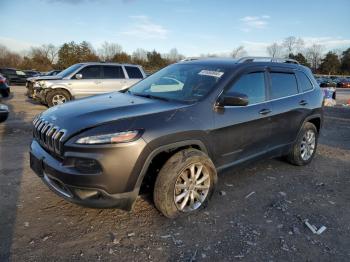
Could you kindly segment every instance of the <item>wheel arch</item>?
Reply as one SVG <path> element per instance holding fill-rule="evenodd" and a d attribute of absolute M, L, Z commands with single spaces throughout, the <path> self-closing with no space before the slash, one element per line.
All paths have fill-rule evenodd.
<path fill-rule="evenodd" d="M 153 174 L 152 169 L 163 165 L 172 155 L 184 149 L 190 148 L 194 148 L 199 150 L 203 152 L 208 155 L 208 151 L 207 148 L 203 142 L 199 140 L 187 140 L 160 146 L 152 151 L 147 158 L 142 168 L 139 176 L 136 183 L 135 187 L 140 190 L 146 177 L 151 177 L 155 179 L 158 172 Z"/>
<path fill-rule="evenodd" d="M 71 99 L 72 97 L 73 99 L 73 96 L 70 90 L 68 90 L 70 89 L 63 86 L 53 86 L 55 87 L 51 87 L 46 90 L 45 95 L 45 101 L 47 104 L 47 97 L 49 94 L 50 93 L 56 91 L 64 91 L 68 93 Z"/>

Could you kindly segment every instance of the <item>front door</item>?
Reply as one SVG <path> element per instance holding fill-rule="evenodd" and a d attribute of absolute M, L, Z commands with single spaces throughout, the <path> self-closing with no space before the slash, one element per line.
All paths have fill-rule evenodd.
<path fill-rule="evenodd" d="M 259 154 L 266 149 L 270 134 L 270 121 L 269 116 L 270 110 L 266 103 L 266 72 L 262 69 L 251 69 L 243 74 L 227 88 L 225 90 L 222 95 L 229 91 L 241 93 L 247 95 L 249 102 L 247 106 L 225 106 L 222 110 L 218 110 L 215 116 L 215 126 L 214 137 L 216 154 L 218 157 L 215 164 L 219 167 L 224 167 Z"/>
<path fill-rule="evenodd" d="M 72 90 L 74 94 L 74 96 L 78 98 L 81 97 L 89 96 L 101 93 L 102 87 L 102 77 L 101 66 L 97 65 L 88 65 L 83 68 L 79 71 L 69 80 L 68 84 Z M 81 76 L 81 80 L 76 77 L 79 73 Z"/>

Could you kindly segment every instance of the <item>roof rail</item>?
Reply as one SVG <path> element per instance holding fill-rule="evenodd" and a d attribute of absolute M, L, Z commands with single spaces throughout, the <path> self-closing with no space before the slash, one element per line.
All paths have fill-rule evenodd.
<path fill-rule="evenodd" d="M 198 57 L 187 57 L 179 61 L 181 62 L 190 61 L 197 60 L 201 59 Z"/>
<path fill-rule="evenodd" d="M 238 58 L 237 63 L 241 63 L 258 62 L 270 62 L 283 63 L 287 63 L 298 64 L 300 63 L 296 60 L 288 58 L 284 58 L 266 57 L 243 57 L 239 59 Z"/>

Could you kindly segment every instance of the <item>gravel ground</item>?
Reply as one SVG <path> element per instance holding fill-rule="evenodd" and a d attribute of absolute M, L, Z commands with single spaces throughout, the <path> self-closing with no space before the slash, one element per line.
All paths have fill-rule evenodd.
<path fill-rule="evenodd" d="M 101 210 L 84 208 L 67 202 L 53 194 L 29 168 L 28 148 L 31 138 L 30 122 L 33 116 L 46 108 L 25 99 L 23 87 L 13 87 L 14 96 L 2 101 L 10 106 L 12 114 L 8 121 L 0 125 L 0 261 L 73 261 L 77 260 L 88 261 L 230 261 L 234 260 L 249 261 L 350 261 L 350 126 L 350 108 L 326 108 L 325 124 L 322 132 L 316 157 L 310 165 L 305 167 L 292 166 L 280 159 L 273 159 L 226 171 L 219 176 L 218 188 L 211 201 L 208 208 L 191 216 L 175 220 L 166 219 L 154 207 L 148 197 L 139 199 L 133 212 L 126 212 L 118 210 Z M 328 228 L 320 235 L 314 234 L 302 223 L 306 219 L 319 228 L 323 225 Z"/>

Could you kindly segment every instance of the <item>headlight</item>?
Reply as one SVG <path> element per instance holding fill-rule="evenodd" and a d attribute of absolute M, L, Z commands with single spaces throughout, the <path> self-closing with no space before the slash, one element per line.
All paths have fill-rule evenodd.
<path fill-rule="evenodd" d="M 83 137 L 78 139 L 75 143 L 78 144 L 87 144 L 91 145 L 98 144 L 109 144 L 122 143 L 134 141 L 138 139 L 140 134 L 140 131 L 134 130 L 136 131 L 117 132 L 119 133 L 106 134 L 93 136 Z"/>
<path fill-rule="evenodd" d="M 33 87 L 37 88 L 41 87 L 40 86 L 39 82 L 35 82 L 33 85 Z"/>

